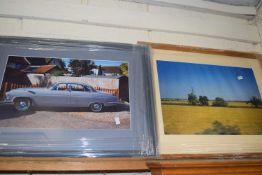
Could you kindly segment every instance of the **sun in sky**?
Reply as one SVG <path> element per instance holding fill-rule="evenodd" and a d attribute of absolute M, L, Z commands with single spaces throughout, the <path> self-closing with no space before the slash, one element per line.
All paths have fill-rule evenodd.
<path fill-rule="evenodd" d="M 240 75 L 238 76 L 237 77 L 238 80 L 243 80 L 245 78 L 241 75 Z"/>

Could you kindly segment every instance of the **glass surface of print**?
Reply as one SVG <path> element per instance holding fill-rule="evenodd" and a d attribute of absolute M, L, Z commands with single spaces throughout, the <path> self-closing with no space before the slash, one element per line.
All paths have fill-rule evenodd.
<path fill-rule="evenodd" d="M 81 129 L 130 129 L 130 114 L 129 99 L 128 76 L 128 63 L 120 61 L 98 60 L 83 60 L 67 58 L 45 58 L 33 57 L 9 56 L 7 62 L 0 95 L 1 99 L 0 112 L 0 127 L 27 128 L 58 128 Z"/>
<path fill-rule="evenodd" d="M 35 156 L 40 157 L 44 156 L 97 157 L 140 156 L 155 155 L 154 125 L 153 100 L 153 92 L 148 90 L 151 86 L 151 79 L 148 79 L 148 71 L 150 67 L 149 49 L 145 46 L 128 44 L 63 40 L 28 38 L 12 38 L 1 37 L 0 42 L 0 139 L 0 156 Z"/>
<path fill-rule="evenodd" d="M 251 68 L 202 64 L 157 60 L 157 69 L 159 84 L 161 101 L 162 113 L 164 125 L 164 133 L 168 135 L 184 134 L 189 135 L 196 134 L 205 135 L 262 135 L 262 106 L 261 97 L 254 74 Z"/>

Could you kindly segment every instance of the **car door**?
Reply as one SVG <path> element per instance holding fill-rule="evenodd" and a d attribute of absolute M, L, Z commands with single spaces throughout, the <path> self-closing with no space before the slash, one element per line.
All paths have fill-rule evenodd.
<path fill-rule="evenodd" d="M 90 102 L 91 102 L 93 97 L 93 93 L 88 89 L 84 87 L 84 86 L 80 84 L 75 84 L 73 83 L 69 85 L 70 87 L 70 102 L 71 106 L 78 107 L 88 107 Z"/>
<path fill-rule="evenodd" d="M 40 105 L 39 103 L 38 106 L 49 107 L 69 107 L 70 105 L 70 92 L 68 86 L 68 84 L 64 83 L 60 83 L 58 84 L 52 88 L 48 89 L 44 94 L 42 94 L 39 101 L 40 101 Z"/>

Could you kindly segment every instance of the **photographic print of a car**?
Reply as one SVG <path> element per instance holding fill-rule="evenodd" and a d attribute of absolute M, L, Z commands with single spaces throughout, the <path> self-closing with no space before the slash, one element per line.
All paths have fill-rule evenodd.
<path fill-rule="evenodd" d="M 21 112 L 28 111 L 32 107 L 88 107 L 93 112 L 100 112 L 106 107 L 116 106 L 120 103 L 119 99 L 111 94 L 95 90 L 92 86 L 86 84 L 80 83 L 59 82 L 55 84 L 48 88 L 20 88 L 11 90 L 6 93 L 5 99 L 5 103 L 10 103 L 14 105 L 15 109 Z"/>

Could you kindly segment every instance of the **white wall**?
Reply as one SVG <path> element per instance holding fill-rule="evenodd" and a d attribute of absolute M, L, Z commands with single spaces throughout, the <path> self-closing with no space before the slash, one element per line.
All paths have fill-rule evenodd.
<path fill-rule="evenodd" d="M 0 36 L 22 36 L 31 37 L 54 38 L 85 40 L 102 41 L 129 43 L 137 43 L 137 41 L 144 41 L 194 46 L 241 51 L 262 52 L 260 45 L 261 40 L 259 34 L 258 29 L 255 23 L 251 23 L 244 19 L 236 18 L 231 17 L 181 9 L 142 4 L 117 0 L 0 0 Z"/>
<path fill-rule="evenodd" d="M 149 5 L 135 3 L 118 0 L 0 0 L 0 36 L 14 36 L 31 37 L 54 38 L 101 41 L 129 43 L 137 43 L 137 41 L 146 41 L 160 43 L 178 44 L 183 45 L 222 49 L 262 53 L 261 45 L 262 27 L 262 11 L 256 21 L 250 22 L 244 19 L 235 18 L 231 17 L 175 8 L 171 8 Z M 144 175 L 149 175 L 149 173 L 141 173 Z"/>
<path fill-rule="evenodd" d="M 257 12 L 257 15 L 255 21 L 257 25 L 260 39 L 260 46 L 262 46 L 262 5 Z M 262 50 L 260 50 L 260 53 L 262 53 Z"/>

